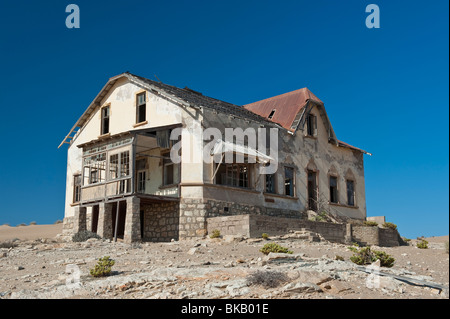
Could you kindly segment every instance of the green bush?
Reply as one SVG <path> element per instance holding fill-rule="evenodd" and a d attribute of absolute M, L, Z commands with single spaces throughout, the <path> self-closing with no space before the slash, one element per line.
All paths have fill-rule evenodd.
<path fill-rule="evenodd" d="M 424 240 L 426 239 L 421 239 L 417 244 L 417 248 L 422 249 L 427 249 L 428 247 L 428 241 Z"/>
<path fill-rule="evenodd" d="M 364 225 L 366 226 L 370 226 L 373 227 L 378 226 L 378 223 L 374 221 L 364 221 Z"/>
<path fill-rule="evenodd" d="M 373 251 L 374 254 L 376 258 L 380 260 L 380 266 L 389 268 L 393 266 L 395 262 L 395 259 L 391 256 L 386 253 L 387 252 L 379 251 Z"/>
<path fill-rule="evenodd" d="M 220 238 L 221 234 L 219 230 L 213 230 L 210 236 L 210 238 Z"/>
<path fill-rule="evenodd" d="M 346 260 L 343 258 L 345 257 L 339 256 L 341 255 L 336 255 L 335 258 L 335 260 L 342 261 Z"/>
<path fill-rule="evenodd" d="M 383 227 L 386 228 L 390 228 L 395 230 L 397 229 L 397 225 L 389 222 L 385 222 L 384 224 L 383 222 Z"/>
<path fill-rule="evenodd" d="M 37 225 L 37 222 L 36 221 L 32 221 L 32 223 L 31 221 L 29 225 Z"/>
<path fill-rule="evenodd" d="M 72 236 L 72 241 L 75 242 L 83 242 L 91 238 L 94 238 L 101 239 L 101 237 L 95 233 L 85 230 L 87 231 L 81 231 L 77 233 Z"/>
<path fill-rule="evenodd" d="M 285 253 L 292 254 L 293 252 L 284 247 L 281 246 L 275 243 L 266 243 L 260 250 L 263 254 L 268 255 L 270 252 L 275 253 Z"/>
<path fill-rule="evenodd" d="M 371 264 L 376 261 L 380 259 L 380 266 L 389 268 L 393 266 L 395 262 L 395 260 L 393 257 L 382 251 L 372 251 L 369 247 L 365 247 L 358 249 L 351 246 L 351 249 L 355 254 L 349 259 L 354 263 L 358 265 L 366 265 Z"/>
<path fill-rule="evenodd" d="M 263 233 L 262 236 L 263 239 L 268 240 L 269 239 L 269 235 L 267 233 Z"/>
<path fill-rule="evenodd" d="M 115 261 L 109 258 L 111 257 L 108 256 L 104 256 L 98 260 L 98 264 L 92 269 L 90 271 L 91 276 L 96 277 L 102 277 L 110 275 L 112 267 L 115 263 Z"/>

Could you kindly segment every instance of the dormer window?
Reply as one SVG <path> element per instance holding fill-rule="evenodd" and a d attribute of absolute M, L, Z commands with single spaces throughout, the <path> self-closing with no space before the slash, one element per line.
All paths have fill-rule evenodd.
<path fill-rule="evenodd" d="M 110 110 L 110 106 L 106 106 L 101 109 L 101 135 L 108 134 L 109 132 L 109 128 Z"/>
<path fill-rule="evenodd" d="M 310 113 L 310 115 L 309 113 L 306 120 L 307 128 L 307 136 L 316 136 L 317 124 L 317 120 L 316 116 Z"/>
<path fill-rule="evenodd" d="M 276 110 L 274 108 L 269 115 L 268 118 L 268 119 L 272 119 Z"/>
<path fill-rule="evenodd" d="M 136 95 L 136 123 L 141 123 L 146 121 L 146 93 L 144 92 Z"/>

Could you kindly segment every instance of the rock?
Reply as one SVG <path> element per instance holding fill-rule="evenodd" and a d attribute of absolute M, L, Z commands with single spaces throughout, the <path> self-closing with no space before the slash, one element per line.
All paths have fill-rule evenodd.
<path fill-rule="evenodd" d="M 352 290 L 351 286 L 347 283 L 342 281 L 337 280 L 333 280 L 333 281 L 328 282 L 324 285 L 331 288 L 326 288 L 331 290 L 331 292 L 336 293 L 340 293 L 346 291 Z"/>
<path fill-rule="evenodd" d="M 333 279 L 330 275 L 326 273 L 322 273 L 315 271 L 296 271 L 298 272 L 292 274 L 296 277 L 295 281 L 298 282 L 307 282 L 312 283 L 316 285 L 320 285 L 326 282 L 333 280 Z"/>
<path fill-rule="evenodd" d="M 274 253 L 270 252 L 267 256 L 264 257 L 264 261 L 268 262 L 269 263 L 277 263 L 290 262 L 294 262 L 302 259 L 302 255 L 300 254 L 296 254 L 278 253 Z"/>
<path fill-rule="evenodd" d="M 187 253 L 190 255 L 194 255 L 196 253 L 198 249 L 196 248 L 191 248 Z"/>
<path fill-rule="evenodd" d="M 223 238 L 224 242 L 229 243 L 236 242 L 240 242 L 244 240 L 244 237 L 240 235 L 224 235 Z"/>
<path fill-rule="evenodd" d="M 1 252 L 0 254 L 0 258 L 7 257 L 7 253 L 5 252 Z"/>
<path fill-rule="evenodd" d="M 20 270 L 24 270 L 25 268 L 21 266 L 17 266 L 17 268 L 16 269 L 20 271 Z"/>
<path fill-rule="evenodd" d="M 312 283 L 306 282 L 307 283 L 301 282 L 297 282 L 295 283 L 290 283 L 283 287 L 282 291 L 286 293 L 305 293 L 322 292 L 322 290 L 319 286 Z"/>

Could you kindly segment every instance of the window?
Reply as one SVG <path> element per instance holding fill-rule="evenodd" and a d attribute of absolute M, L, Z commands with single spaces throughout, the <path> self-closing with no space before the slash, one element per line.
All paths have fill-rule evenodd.
<path fill-rule="evenodd" d="M 76 174 L 78 175 L 74 175 L 74 186 L 73 199 L 73 203 L 77 203 L 80 202 L 81 198 L 81 189 L 82 181 L 81 174 Z"/>
<path fill-rule="evenodd" d="M 130 164 L 129 159 L 130 161 L 129 155 L 129 151 L 124 152 L 120 153 L 120 175 L 119 177 L 129 176 L 130 174 Z"/>
<path fill-rule="evenodd" d="M 265 185 L 265 192 L 268 193 L 276 193 L 276 191 L 275 184 L 276 186 L 275 178 L 276 174 L 266 174 L 265 177 L 266 184 Z"/>
<path fill-rule="evenodd" d="M 110 107 L 108 106 L 101 108 L 101 135 L 108 134 L 109 132 L 109 125 L 110 111 Z"/>
<path fill-rule="evenodd" d="M 337 181 L 337 177 L 333 176 L 330 176 L 329 178 L 330 196 L 330 202 L 333 203 L 338 203 L 338 198 Z"/>
<path fill-rule="evenodd" d="M 354 181 L 352 180 L 348 180 L 346 181 L 347 189 L 347 204 L 350 206 L 355 206 L 355 198 Z"/>
<path fill-rule="evenodd" d="M 137 191 L 141 193 L 144 193 L 145 191 L 146 175 L 146 171 L 144 170 L 142 171 L 138 171 L 137 174 Z"/>
<path fill-rule="evenodd" d="M 250 168 L 249 164 L 242 163 L 231 163 L 229 164 L 221 163 L 217 171 L 216 178 L 216 184 L 223 185 L 239 187 L 248 188 L 250 187 L 249 172 Z"/>
<path fill-rule="evenodd" d="M 174 164 L 170 158 L 170 153 L 166 153 L 161 156 L 164 156 L 163 163 L 163 185 L 167 185 L 178 184 L 179 182 L 179 164 Z"/>
<path fill-rule="evenodd" d="M 130 164 L 129 151 L 125 151 L 118 154 L 116 154 L 110 155 L 109 164 L 109 179 L 111 180 L 116 179 L 121 177 L 125 177 L 130 175 Z"/>
<path fill-rule="evenodd" d="M 274 110 L 276 109 L 272 110 L 268 117 L 268 119 L 272 119 L 276 110 Z"/>
<path fill-rule="evenodd" d="M 316 116 L 312 114 L 308 114 L 306 121 L 307 127 L 307 136 L 315 136 L 316 134 L 316 128 L 317 124 L 316 120 Z"/>
<path fill-rule="evenodd" d="M 118 178 L 119 159 L 118 154 L 115 154 L 110 156 L 109 171 L 109 179 L 114 179 Z"/>
<path fill-rule="evenodd" d="M 146 93 L 144 92 L 139 94 L 136 97 L 136 111 L 137 113 L 136 118 L 136 122 L 139 123 L 146 121 Z"/>
<path fill-rule="evenodd" d="M 102 153 L 95 155 L 84 158 L 84 163 L 83 167 L 84 171 L 84 179 L 85 177 L 84 185 L 93 184 L 97 183 L 104 182 L 106 178 L 106 153 Z"/>
<path fill-rule="evenodd" d="M 295 187 L 294 182 L 295 184 L 294 177 L 294 169 L 290 167 L 285 167 L 284 170 L 284 179 L 285 191 L 285 195 L 290 196 L 294 196 L 295 194 Z"/>

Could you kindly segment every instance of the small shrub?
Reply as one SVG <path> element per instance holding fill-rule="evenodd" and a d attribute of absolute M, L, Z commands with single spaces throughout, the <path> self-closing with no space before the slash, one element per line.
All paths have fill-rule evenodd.
<path fill-rule="evenodd" d="M 383 227 L 386 228 L 394 229 L 395 230 L 397 229 L 397 225 L 390 222 L 385 222 L 384 224 L 383 222 Z"/>
<path fill-rule="evenodd" d="M 289 279 L 287 275 L 281 272 L 275 271 L 262 271 L 258 270 L 247 277 L 247 285 L 260 285 L 265 288 L 276 288 L 281 284 L 288 281 Z"/>
<path fill-rule="evenodd" d="M 20 223 L 22 224 L 18 224 L 17 227 L 22 226 L 28 226 L 24 223 Z"/>
<path fill-rule="evenodd" d="M 60 224 L 64 222 L 62 220 L 58 220 L 53 223 L 55 224 Z"/>
<path fill-rule="evenodd" d="M 387 252 L 379 251 L 373 251 L 374 254 L 376 258 L 380 260 L 380 266 L 389 268 L 393 266 L 395 262 L 395 259 L 391 256 L 386 253 Z"/>
<path fill-rule="evenodd" d="M 31 221 L 29 225 L 37 225 L 37 222 L 33 221 L 32 222 Z"/>
<path fill-rule="evenodd" d="M 428 241 L 424 240 L 426 239 L 421 239 L 417 244 L 417 248 L 422 249 L 427 249 L 428 247 Z"/>
<path fill-rule="evenodd" d="M 339 256 L 341 255 L 336 255 L 335 258 L 335 260 L 342 261 L 346 260 L 343 258 L 345 257 Z"/>
<path fill-rule="evenodd" d="M 7 249 L 17 247 L 17 244 L 15 242 L 11 241 L 4 241 L 6 242 L 1 242 L 0 244 L 0 248 L 9 248 Z"/>
<path fill-rule="evenodd" d="M 449 242 L 447 242 L 449 241 L 445 242 L 444 246 L 445 244 L 445 251 L 448 255 L 449 253 Z"/>
<path fill-rule="evenodd" d="M 262 236 L 263 239 L 268 240 L 269 239 L 269 235 L 267 233 L 263 233 Z"/>
<path fill-rule="evenodd" d="M 269 244 L 265 244 L 260 250 L 263 254 L 268 255 L 270 252 L 275 253 L 285 253 L 292 254 L 293 252 L 284 247 L 281 246 L 275 243 L 267 243 Z"/>
<path fill-rule="evenodd" d="M 220 238 L 221 234 L 219 230 L 213 230 L 210 236 L 210 238 Z"/>
<path fill-rule="evenodd" d="M 395 260 L 393 257 L 382 251 L 373 251 L 368 247 L 358 249 L 360 250 L 351 250 L 356 253 L 349 259 L 354 263 L 358 265 L 367 265 L 372 263 L 380 259 L 380 266 L 389 268 L 393 266 L 395 262 Z"/>
<path fill-rule="evenodd" d="M 364 221 L 364 225 L 367 226 L 374 227 L 378 226 L 378 223 L 374 221 Z"/>
<path fill-rule="evenodd" d="M 364 247 L 359 249 L 353 250 L 355 253 L 350 259 L 352 262 L 358 265 L 363 265 L 370 264 L 376 261 L 376 259 L 374 259 L 374 256 L 370 249 L 370 247 Z"/>
<path fill-rule="evenodd" d="M 90 271 L 91 276 L 96 277 L 102 277 L 110 275 L 112 267 L 115 263 L 115 261 L 111 259 L 110 258 L 109 256 L 105 256 L 101 258 L 98 261 L 97 265 L 92 269 Z"/>
<path fill-rule="evenodd" d="M 94 238 L 101 239 L 101 237 L 95 233 L 85 230 L 87 231 L 82 231 L 77 233 L 73 235 L 72 240 L 74 242 L 83 242 L 91 238 Z"/>

